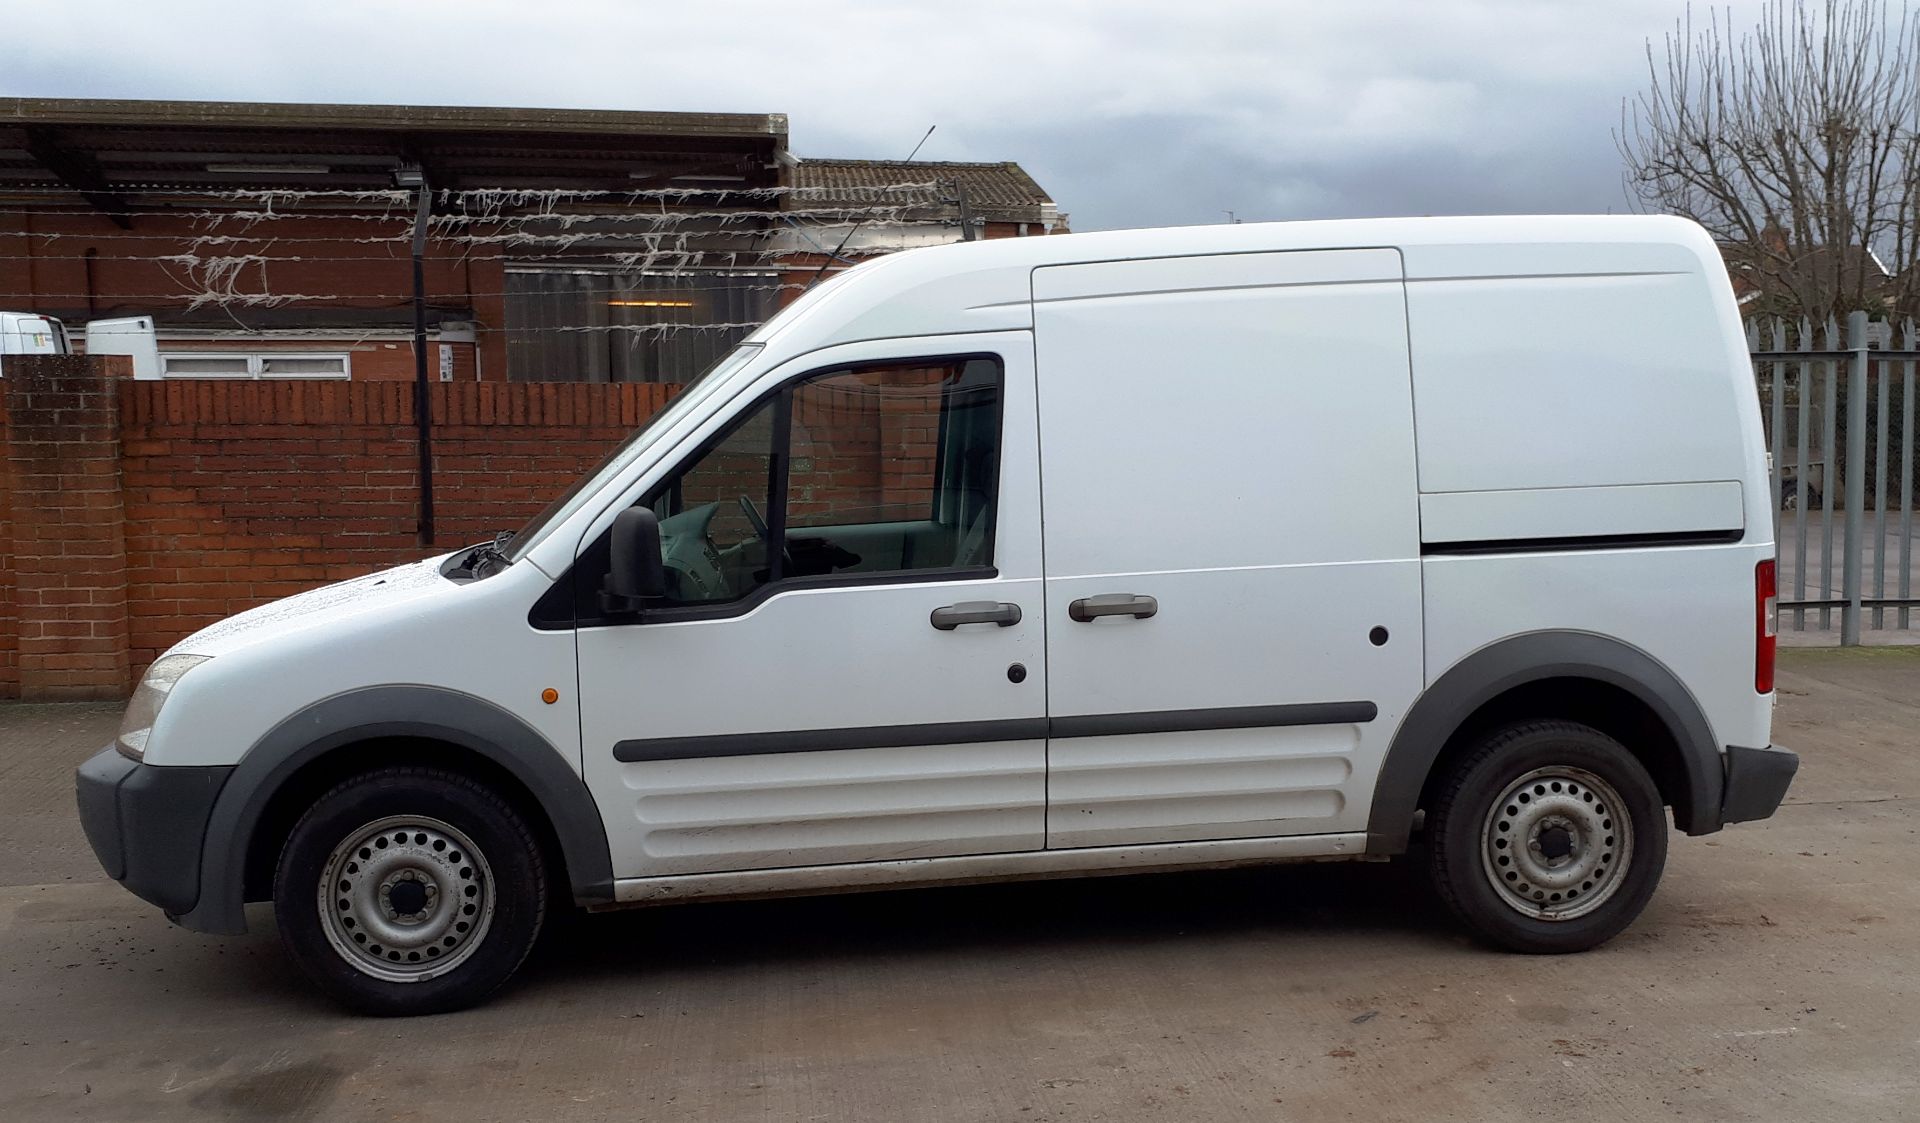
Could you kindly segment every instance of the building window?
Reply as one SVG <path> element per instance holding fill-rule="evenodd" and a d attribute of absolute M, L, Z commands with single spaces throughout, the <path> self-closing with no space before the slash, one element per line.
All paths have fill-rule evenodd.
<path fill-rule="evenodd" d="M 509 268 L 506 277 L 505 319 L 509 381 L 684 383 L 708 368 L 776 310 L 782 277 L 772 272 L 717 270 L 668 274 L 570 268 Z"/>
<path fill-rule="evenodd" d="M 238 379 L 334 380 L 350 378 L 350 357 L 346 354 L 212 352 L 196 354 L 184 353 L 166 353 L 161 356 L 163 377 L 173 379 L 233 380 Z"/>

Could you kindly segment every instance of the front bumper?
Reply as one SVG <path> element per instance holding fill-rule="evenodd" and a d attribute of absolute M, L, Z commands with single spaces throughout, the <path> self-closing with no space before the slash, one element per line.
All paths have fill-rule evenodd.
<path fill-rule="evenodd" d="M 132 761 L 110 746 L 83 763 L 76 773 L 76 793 L 81 824 L 105 872 L 139 897 L 162 908 L 171 917 L 191 911 L 199 898 L 201 862 L 208 820 L 215 801 L 233 767 L 229 766 L 161 767 Z"/>
<path fill-rule="evenodd" d="M 1723 825 L 1769 818 L 1780 805 L 1797 771 L 1799 759 L 1796 753 L 1775 746 L 1759 749 L 1733 746 L 1725 749 L 1724 760 L 1725 775 L 1721 817 Z"/>

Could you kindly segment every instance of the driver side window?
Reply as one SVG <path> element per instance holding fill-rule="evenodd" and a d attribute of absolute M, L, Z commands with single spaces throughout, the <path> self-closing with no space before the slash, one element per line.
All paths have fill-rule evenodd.
<path fill-rule="evenodd" d="M 683 605 L 732 601 L 770 580 L 764 511 L 770 510 L 778 398 L 763 403 L 719 441 L 644 501 L 659 518 L 669 600 Z"/>
<path fill-rule="evenodd" d="M 1000 445 L 1001 365 L 993 358 L 974 357 L 865 365 L 819 371 L 772 394 L 641 501 L 658 516 L 669 606 L 713 606 L 739 600 L 770 582 L 795 578 L 850 577 L 912 572 L 990 573 Z"/>

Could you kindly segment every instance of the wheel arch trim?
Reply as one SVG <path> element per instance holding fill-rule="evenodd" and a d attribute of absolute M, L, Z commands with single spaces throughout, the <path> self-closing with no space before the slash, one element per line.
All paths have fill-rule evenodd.
<path fill-rule="evenodd" d="M 224 785 L 209 818 L 200 854 L 200 891 L 193 909 L 173 918 L 188 929 L 235 935 L 246 931 L 244 908 L 248 856 L 269 803 L 282 786 L 302 769 L 338 749 L 368 740 L 404 737 L 439 741 L 478 755 L 512 775 L 534 799 L 559 844 L 563 865 L 576 902 L 603 903 L 614 898 L 610 847 L 599 810 L 583 780 L 551 742 L 519 718 L 486 699 L 449 689 L 422 685 L 387 685 L 348 691 L 311 704 L 279 722 L 248 749 Z"/>
<path fill-rule="evenodd" d="M 1645 705 L 1664 726 L 1678 748 L 1692 815 L 1685 828 L 1690 835 L 1712 833 L 1720 828 L 1724 775 L 1721 753 L 1703 709 L 1677 675 L 1649 653 L 1617 639 L 1589 632 L 1539 631 L 1508 637 L 1480 648 L 1454 663 L 1427 688 L 1409 709 L 1394 733 L 1375 785 L 1368 825 L 1368 853 L 1377 855 L 1402 853 L 1407 847 L 1420 797 L 1434 766 L 1451 737 L 1483 705 L 1515 688 L 1550 679 L 1588 679 L 1623 690 Z"/>

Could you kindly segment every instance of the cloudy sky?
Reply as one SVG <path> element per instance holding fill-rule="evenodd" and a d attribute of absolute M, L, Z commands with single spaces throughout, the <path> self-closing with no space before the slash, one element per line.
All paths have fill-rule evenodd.
<path fill-rule="evenodd" d="M 902 158 L 931 123 L 939 126 L 920 158 L 1020 161 L 1083 229 L 1225 221 L 1396 214 L 1602 211 L 1626 209 L 1612 137 L 1623 98 L 1645 84 L 1645 42 L 1672 31 L 1682 0 L 950 0 L 756 0 L 661 3 L 614 0 L 283 0 L 250 4 L 68 0 L 7 6 L 8 61 L 0 65 L 0 95 L 365 102 L 789 113 L 792 146 L 799 156 Z M 1751 21 L 1757 0 L 1739 0 L 1734 22 Z"/>

